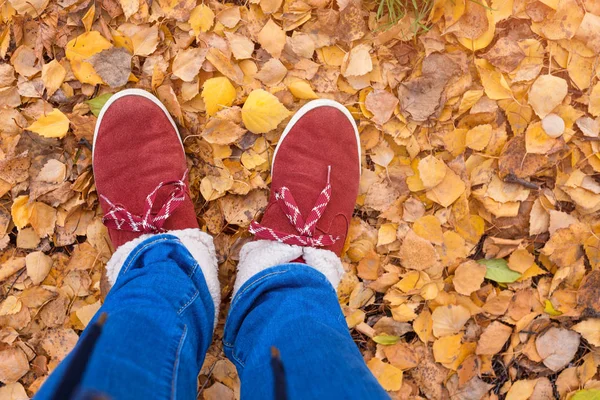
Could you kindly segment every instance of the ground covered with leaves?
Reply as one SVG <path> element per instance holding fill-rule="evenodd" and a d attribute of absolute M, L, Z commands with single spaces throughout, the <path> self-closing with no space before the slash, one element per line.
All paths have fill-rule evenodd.
<path fill-rule="evenodd" d="M 224 300 L 230 296 L 240 247 L 250 239 L 246 227 L 267 205 L 270 160 L 287 119 L 309 99 L 330 98 L 345 104 L 358 121 L 363 152 L 360 192 L 343 256 L 346 273 L 337 292 L 350 329 L 372 372 L 394 399 L 598 399 L 600 395 L 600 153 L 600 69 L 600 3 L 595 0 L 399 0 L 253 0 L 233 3 L 162 0 L 0 0 L 0 381 L 1 399 L 23 399 L 34 394 L 51 370 L 65 357 L 101 304 L 107 289 L 102 271 L 112 252 L 101 218 L 91 167 L 91 141 L 98 111 L 112 93 L 129 86 L 155 92 L 179 124 L 188 157 L 192 193 L 201 227 L 215 236 Z M 224 305 L 215 337 L 199 379 L 200 399 L 239 399 L 239 380 L 232 364 L 223 357 L 220 341 L 227 309 Z"/>

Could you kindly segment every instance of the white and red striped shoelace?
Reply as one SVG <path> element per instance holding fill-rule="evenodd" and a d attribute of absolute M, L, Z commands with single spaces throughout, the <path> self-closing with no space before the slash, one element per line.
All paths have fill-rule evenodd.
<path fill-rule="evenodd" d="M 158 233 L 166 231 L 162 227 L 166 221 L 173 213 L 186 199 L 187 185 L 184 183 L 189 171 L 186 170 L 181 180 L 162 182 L 147 196 L 145 201 L 144 216 L 134 214 L 127 210 L 124 205 L 112 203 L 106 196 L 101 195 L 101 198 L 111 207 L 102 219 L 104 224 L 110 229 L 146 233 Z M 168 198 L 157 213 L 152 212 L 159 189 L 166 186 L 173 186 Z"/>
<path fill-rule="evenodd" d="M 255 235 L 258 239 L 272 240 L 287 244 L 294 245 L 316 247 L 328 246 L 334 244 L 339 238 L 332 235 L 314 235 L 317 223 L 322 216 L 331 198 L 332 189 L 330 179 L 331 166 L 328 167 L 327 185 L 320 193 L 314 206 L 305 221 L 288 187 L 283 186 L 275 193 L 275 197 L 280 207 L 292 225 L 299 234 L 291 234 L 277 231 L 271 228 L 262 225 L 255 221 L 250 224 L 249 231 Z"/>

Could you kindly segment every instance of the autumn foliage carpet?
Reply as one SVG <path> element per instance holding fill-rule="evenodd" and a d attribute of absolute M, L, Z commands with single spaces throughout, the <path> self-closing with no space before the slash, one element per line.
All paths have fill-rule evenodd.
<path fill-rule="evenodd" d="M 155 92 L 179 124 L 189 161 L 191 189 L 201 227 L 215 236 L 224 299 L 230 297 L 240 247 L 250 239 L 246 227 L 267 205 L 270 160 L 287 119 L 309 99 L 328 98 L 344 103 L 358 121 L 362 146 L 362 174 L 360 191 L 343 256 L 346 273 L 337 292 L 348 326 L 370 369 L 393 399 L 600 399 L 600 68 L 600 2 L 593 0 L 481 0 L 390 1 L 330 0 L 258 0 L 225 2 L 186 0 L 0 0 L 0 369 L 0 399 L 23 399 L 34 394 L 51 370 L 65 357 L 101 304 L 107 290 L 102 271 L 113 250 L 102 222 L 91 167 L 91 142 L 97 114 L 111 94 L 128 86 Z M 199 379 L 199 399 L 238 399 L 241 387 L 234 367 L 222 354 L 220 342 L 227 309 L 224 305 L 215 337 Z"/>

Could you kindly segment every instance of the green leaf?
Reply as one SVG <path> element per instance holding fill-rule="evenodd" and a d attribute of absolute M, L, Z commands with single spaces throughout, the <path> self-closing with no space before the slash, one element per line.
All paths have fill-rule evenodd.
<path fill-rule="evenodd" d="M 384 335 L 380 335 L 373 337 L 373 341 L 374 341 L 379 344 L 386 345 L 391 345 L 395 344 L 399 341 L 400 337 L 391 335 L 383 334 Z"/>
<path fill-rule="evenodd" d="M 503 283 L 510 283 L 514 282 L 521 277 L 521 274 L 508 268 L 507 261 L 504 259 L 481 259 L 477 261 L 477 262 L 487 267 L 485 278 L 496 282 Z"/>
<path fill-rule="evenodd" d="M 575 394 L 572 398 L 571 396 L 571 400 L 600 400 L 600 389 L 589 389 L 585 390 L 581 390 L 575 393 Z"/>
<path fill-rule="evenodd" d="M 109 93 L 104 94 L 96 97 L 85 102 L 90 106 L 90 110 L 97 118 L 99 115 L 101 110 L 104 105 L 113 94 Z"/>

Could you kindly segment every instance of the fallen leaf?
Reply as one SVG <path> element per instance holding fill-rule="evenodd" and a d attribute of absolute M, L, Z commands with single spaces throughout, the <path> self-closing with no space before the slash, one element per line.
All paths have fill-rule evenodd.
<path fill-rule="evenodd" d="M 42 68 L 42 80 L 46 89 L 47 94 L 50 98 L 58 89 L 62 84 L 65 78 L 67 73 L 64 67 L 56 60 L 52 60 L 52 61 L 46 64 Z"/>
<path fill-rule="evenodd" d="M 472 260 L 470 260 L 459 265 L 455 271 L 453 282 L 455 288 L 458 293 L 468 296 L 472 293 L 480 288 L 486 275 L 487 268 L 483 265 Z"/>
<path fill-rule="evenodd" d="M 71 65 L 71 68 L 75 76 L 80 82 L 94 85 L 103 83 L 102 78 L 97 74 L 92 65 L 87 60 L 94 55 L 112 47 L 111 43 L 107 40 L 97 31 L 91 31 L 85 33 L 70 41 L 67 45 L 65 54 Z"/>
<path fill-rule="evenodd" d="M 596 318 L 590 318 L 572 326 L 573 330 L 581 334 L 584 339 L 594 346 L 600 346 L 600 319 Z"/>
<path fill-rule="evenodd" d="M 512 328 L 498 321 L 495 321 L 488 325 L 482 333 L 477 343 L 476 354 L 479 355 L 494 355 L 500 352 L 512 334 Z"/>
<path fill-rule="evenodd" d="M 192 10 L 189 19 L 189 24 L 197 37 L 201 32 L 206 32 L 213 26 L 215 15 L 209 6 L 204 4 L 200 4 Z"/>
<path fill-rule="evenodd" d="M 377 358 L 373 358 L 366 364 L 381 385 L 385 390 L 394 391 L 399 390 L 402 386 L 402 382 L 403 374 L 401 370 L 391 365 L 384 362 Z"/>
<path fill-rule="evenodd" d="M 286 42 L 286 36 L 284 31 L 270 18 L 258 34 L 258 41 L 264 50 L 265 49 L 273 58 L 278 58 L 280 57 Z"/>
<path fill-rule="evenodd" d="M 236 97 L 236 92 L 234 87 L 226 77 L 219 77 L 215 78 L 211 78 L 205 81 L 203 85 L 202 96 L 206 106 L 207 113 L 210 117 L 215 114 L 223 107 L 228 107 L 232 105 Z"/>
<path fill-rule="evenodd" d="M 580 337 L 578 333 L 563 328 L 551 327 L 548 331 L 537 337 L 535 343 L 538 354 L 542 357 L 544 365 L 555 372 L 559 371 L 565 367 L 568 363 L 572 361 L 579 347 L 580 341 Z M 555 345 L 560 342 L 560 346 Z"/>
<path fill-rule="evenodd" d="M 53 264 L 52 258 L 46 255 L 42 251 L 37 251 L 29 254 L 25 257 L 26 266 L 27 270 L 27 274 L 35 285 L 40 284 L 46 277 L 50 271 Z"/>
<path fill-rule="evenodd" d="M 95 54 L 86 60 L 91 64 L 96 72 L 106 84 L 113 88 L 120 87 L 126 84 L 131 73 L 131 64 L 132 56 L 128 51 L 123 48 L 117 47 L 112 47 Z"/>
<path fill-rule="evenodd" d="M 242 119 L 247 129 L 256 134 L 269 132 L 277 127 L 281 121 L 288 117 L 290 113 L 279 101 L 275 96 L 261 89 L 257 89 L 252 91 L 246 100 L 242 108 Z"/>
<path fill-rule="evenodd" d="M 431 316 L 433 323 L 432 327 L 434 335 L 439 338 L 444 336 L 453 335 L 461 331 L 469 319 L 471 315 L 468 309 L 461 305 L 449 305 L 447 306 L 438 306 L 433 312 Z"/>
<path fill-rule="evenodd" d="M 555 109 L 563 100 L 567 94 L 568 90 L 567 82 L 563 79 L 552 75 L 542 75 L 535 80 L 529 92 L 528 101 L 537 115 L 541 118 L 545 117 Z"/>
<path fill-rule="evenodd" d="M 489 260 L 483 259 L 476 261 L 479 263 L 485 265 L 487 269 L 486 272 L 485 278 L 496 282 L 503 283 L 510 283 L 514 282 L 521 277 L 520 273 L 512 270 L 508 267 L 508 263 L 503 259 L 491 259 Z"/>

